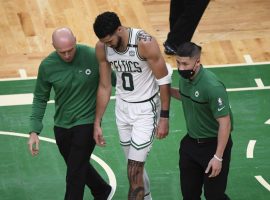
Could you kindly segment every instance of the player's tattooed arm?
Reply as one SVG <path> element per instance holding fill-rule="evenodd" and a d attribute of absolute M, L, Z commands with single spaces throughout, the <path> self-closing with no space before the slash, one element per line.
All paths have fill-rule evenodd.
<path fill-rule="evenodd" d="M 141 40 L 146 41 L 152 41 L 152 36 L 147 33 L 146 32 L 142 30 L 142 32 L 141 30 L 138 34 L 138 40 L 141 41 Z"/>

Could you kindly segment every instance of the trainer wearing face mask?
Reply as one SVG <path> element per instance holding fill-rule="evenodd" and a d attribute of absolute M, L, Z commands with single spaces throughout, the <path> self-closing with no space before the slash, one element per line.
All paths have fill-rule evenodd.
<path fill-rule="evenodd" d="M 180 156 L 179 166 L 180 170 L 180 178 L 182 194 L 184 200 L 195 199 L 200 199 L 202 191 L 202 187 L 204 187 L 204 195 L 207 200 L 225 200 L 230 198 L 225 194 L 231 154 L 232 140 L 230 134 L 232 130 L 232 115 L 225 86 L 214 74 L 203 67 L 200 62 L 201 47 L 191 42 L 187 42 L 179 46 L 177 52 L 176 59 L 179 75 L 180 73 L 179 89 L 171 88 L 171 96 L 182 101 L 183 110 L 186 123 L 187 133 L 181 141 L 179 152 Z"/>
<path fill-rule="evenodd" d="M 183 69 L 179 69 L 178 67 L 178 72 L 180 76 L 181 76 L 185 79 L 191 79 L 191 77 L 193 77 L 195 73 L 195 67 L 197 66 L 195 65 L 199 63 L 200 64 L 200 61 L 201 60 L 197 59 L 194 61 L 194 64 L 192 68 L 193 69 L 185 69 L 183 66 Z M 200 66 L 199 64 L 199 67 L 197 69 L 201 68 L 200 67 Z"/>

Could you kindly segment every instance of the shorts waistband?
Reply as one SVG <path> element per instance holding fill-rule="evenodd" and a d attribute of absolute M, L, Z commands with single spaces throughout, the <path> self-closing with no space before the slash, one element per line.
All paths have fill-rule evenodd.
<path fill-rule="evenodd" d="M 142 103 L 147 102 L 155 98 L 155 96 L 159 93 L 154 94 L 152 97 L 151 97 L 148 99 L 142 101 L 134 102 L 130 102 L 123 99 L 122 100 L 128 103 Z"/>
<path fill-rule="evenodd" d="M 217 141 L 217 137 L 202 138 L 194 138 L 190 137 L 187 133 L 187 137 L 191 140 L 197 143 L 198 144 L 209 143 Z"/>

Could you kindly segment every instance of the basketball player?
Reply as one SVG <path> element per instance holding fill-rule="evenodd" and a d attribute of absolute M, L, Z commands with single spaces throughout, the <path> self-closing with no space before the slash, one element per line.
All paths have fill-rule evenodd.
<path fill-rule="evenodd" d="M 120 138 L 120 143 L 124 150 L 128 163 L 127 169 L 128 173 L 129 186 L 128 199 L 133 200 L 151 199 L 149 180 L 144 165 L 155 135 L 159 139 L 165 138 L 168 134 L 169 126 L 170 87 L 171 79 L 171 75 L 168 71 L 157 42 L 153 37 L 142 30 L 122 26 L 118 16 L 112 12 L 105 12 L 98 16 L 93 24 L 95 33 L 99 39 L 96 45 L 96 54 L 99 62 L 100 74 L 100 80 L 98 89 L 97 100 L 96 116 L 94 124 L 94 138 L 98 146 L 104 146 L 105 142 L 100 124 L 111 94 L 110 74 L 113 66 L 115 70 L 117 79 L 116 86 L 116 106 L 115 110 L 116 116 L 116 121 Z M 158 93 L 160 90 L 160 98 Z"/>

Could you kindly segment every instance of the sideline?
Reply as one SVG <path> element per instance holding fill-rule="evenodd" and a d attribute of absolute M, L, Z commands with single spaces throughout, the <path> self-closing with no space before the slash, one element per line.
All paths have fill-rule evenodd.
<path fill-rule="evenodd" d="M 32 105 L 33 99 L 33 93 L 27 93 L 25 94 L 14 94 L 4 95 L 0 95 L 0 107 L 3 106 L 11 106 L 28 105 Z M 55 103 L 55 101 L 54 100 L 50 100 L 46 103 Z M 110 98 L 111 100 L 115 99 L 115 96 L 111 96 Z"/>
<path fill-rule="evenodd" d="M 10 106 L 27 105 L 31 105 L 33 100 L 33 94 L 31 93 L 28 93 L 24 94 L 14 94 L 4 95 L 0 95 L 0 107 L 3 106 Z M 270 88 L 270 86 L 258 85 L 257 87 L 253 87 L 237 88 L 227 88 L 227 91 L 230 92 L 250 91 L 259 90 L 269 90 Z M 54 100 L 51 100 L 47 102 L 50 103 L 54 103 Z M 115 96 L 111 96 L 110 99 L 115 99 Z"/>
<path fill-rule="evenodd" d="M 270 65 L 270 62 L 255 62 L 250 63 L 244 63 L 228 64 L 212 65 L 202 65 L 206 68 L 218 68 L 235 67 L 250 67 L 258 65 Z M 36 76 L 31 76 L 33 77 L 21 77 L 5 78 L 0 78 L 0 82 L 3 81 L 9 81 L 26 80 L 33 80 L 37 78 Z M 173 69 L 173 70 L 177 70 L 174 66 Z M 166 65 L 171 65 L 168 63 L 166 63 Z"/>

